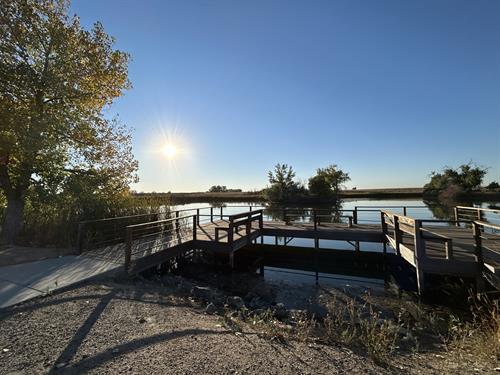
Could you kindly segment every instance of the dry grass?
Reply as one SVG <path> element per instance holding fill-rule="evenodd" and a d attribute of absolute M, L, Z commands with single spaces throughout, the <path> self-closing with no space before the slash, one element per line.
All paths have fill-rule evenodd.
<path fill-rule="evenodd" d="M 327 305 L 328 314 L 321 319 L 310 315 L 303 311 L 292 311 L 287 318 L 278 319 L 271 309 L 258 312 L 252 312 L 246 309 L 237 312 L 226 310 L 222 318 L 224 326 L 236 332 L 242 332 L 246 327 L 257 333 L 262 337 L 284 343 L 289 340 L 295 340 L 303 342 L 318 342 L 328 345 L 335 345 L 340 344 L 366 352 L 374 362 L 380 365 L 387 365 L 390 356 L 396 348 L 401 325 L 391 319 L 383 319 L 380 313 L 368 303 L 361 305 L 352 300 L 342 301 L 334 300 Z"/>
<path fill-rule="evenodd" d="M 500 306 L 498 300 L 491 300 L 487 295 L 476 295 L 470 297 L 471 319 L 466 321 L 461 320 L 454 316 L 450 318 L 449 325 L 449 333 L 447 339 L 447 345 L 450 350 L 459 354 L 465 352 L 469 353 L 479 361 L 497 363 L 500 359 Z"/>

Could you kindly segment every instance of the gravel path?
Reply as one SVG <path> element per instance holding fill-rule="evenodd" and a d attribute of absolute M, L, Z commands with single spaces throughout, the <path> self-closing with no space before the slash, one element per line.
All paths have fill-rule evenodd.
<path fill-rule="evenodd" d="M 222 327 L 219 317 L 205 314 L 182 299 L 136 287 L 109 283 L 105 284 L 92 284 L 31 301 L 3 311 L 0 316 L 0 374 L 15 373 L 29 374 L 52 373 L 70 374 L 83 372 L 104 374 L 133 373 L 218 374 L 222 373 L 297 374 L 330 374 L 357 373 L 376 374 L 384 372 L 367 359 L 359 356 L 346 349 L 301 343 L 279 344 L 260 338 L 254 333 L 236 334 Z"/>
<path fill-rule="evenodd" d="M 45 297 L 32 300 L 0 312 L 0 374 L 77 374 L 81 373 L 102 374 L 327 374 L 452 373 L 431 365 L 424 356 L 417 363 L 401 357 L 389 370 L 378 367 L 370 359 L 342 347 L 294 342 L 282 343 L 259 337 L 255 332 L 234 333 L 224 327 L 219 316 L 205 314 L 203 309 L 194 307 L 189 299 L 177 295 L 173 289 L 156 287 L 149 285 L 119 284 L 112 282 L 91 283 Z"/>

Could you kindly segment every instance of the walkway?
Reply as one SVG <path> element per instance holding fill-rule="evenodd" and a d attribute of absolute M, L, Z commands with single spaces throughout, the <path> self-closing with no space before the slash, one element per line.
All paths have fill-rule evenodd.
<path fill-rule="evenodd" d="M 0 267 L 0 309 L 37 297 L 42 296 L 54 291 L 68 286 L 97 276 L 101 277 L 106 276 L 106 277 L 118 272 L 123 268 L 123 264 L 86 256 L 80 256 L 70 255 L 57 258 L 48 259 L 32 262 Z"/>

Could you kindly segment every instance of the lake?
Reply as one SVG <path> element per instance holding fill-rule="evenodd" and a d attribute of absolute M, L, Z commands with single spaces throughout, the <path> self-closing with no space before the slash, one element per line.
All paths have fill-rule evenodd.
<path fill-rule="evenodd" d="M 362 211 L 367 210 L 384 208 L 395 213 L 403 214 L 403 206 L 407 207 L 405 215 L 418 219 L 448 219 L 453 220 L 454 216 L 453 209 L 455 205 L 471 206 L 485 208 L 496 208 L 500 207 L 500 201 L 476 201 L 447 203 L 439 202 L 428 202 L 421 199 L 344 199 L 337 206 L 327 205 L 318 206 L 314 208 L 337 210 L 352 210 L 357 206 L 359 223 L 380 223 L 380 212 L 368 211 Z M 274 283 L 284 284 L 284 286 L 313 286 L 316 281 L 314 272 L 300 271 L 274 267 L 264 267 L 264 276 L 267 281 Z M 319 273 L 319 281 L 322 286 L 341 288 L 368 288 L 382 291 L 384 288 L 384 280 L 353 277 L 343 275 Z M 257 209 L 264 207 L 260 204 L 244 202 L 218 202 L 213 204 L 205 203 L 198 203 L 179 205 L 172 207 L 173 210 L 182 209 L 194 209 L 202 207 L 224 207 L 224 214 L 234 214 L 246 211 L 251 207 Z M 353 251 L 352 244 L 342 241 L 321 240 L 320 248 L 327 248 Z M 264 212 L 264 220 L 281 219 L 282 211 L 280 207 L 269 207 Z M 314 247 L 314 239 L 293 239 L 286 243 L 291 246 Z M 382 252 L 382 244 L 372 243 L 361 243 L 361 251 L 367 251 Z M 486 213 L 485 220 L 500 225 L 499 215 Z M 264 237 L 264 243 L 272 244 L 276 242 L 274 237 Z M 297 209 L 298 213 L 307 211 L 303 206 Z M 285 238 L 278 238 L 278 244 L 283 245 Z M 214 214 L 220 211 L 214 210 Z"/>

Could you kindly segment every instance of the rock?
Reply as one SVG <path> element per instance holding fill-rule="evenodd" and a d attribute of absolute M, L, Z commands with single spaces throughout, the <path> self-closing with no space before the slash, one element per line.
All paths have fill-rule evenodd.
<path fill-rule="evenodd" d="M 270 305 L 259 297 L 257 296 L 255 297 L 254 297 L 249 301 L 248 306 L 252 309 L 263 309 L 268 307 Z"/>
<path fill-rule="evenodd" d="M 229 306 L 234 308 L 237 309 L 241 309 L 245 307 L 245 306 L 244 302 L 242 298 L 238 296 L 231 296 L 227 298 L 227 301 L 226 301 Z"/>
<path fill-rule="evenodd" d="M 494 371 L 499 372 L 500 372 L 500 367 L 496 367 L 494 370 Z"/>
<path fill-rule="evenodd" d="M 316 303 L 311 303 L 308 307 L 307 311 L 309 315 L 321 319 L 325 318 L 328 314 L 328 310 L 323 306 Z"/>
<path fill-rule="evenodd" d="M 275 294 L 273 288 L 263 282 L 257 284 L 252 288 L 250 292 L 252 295 L 260 297 L 263 301 L 270 303 L 275 299 Z"/>
<path fill-rule="evenodd" d="M 1 351 L 4 353 L 6 353 L 10 351 L 10 349 L 6 348 L 5 348 Z"/>
<path fill-rule="evenodd" d="M 217 307 L 213 303 L 209 303 L 206 307 L 205 312 L 208 314 L 212 315 L 217 313 L 218 311 Z"/>
<path fill-rule="evenodd" d="M 279 303 L 272 307 L 273 315 L 278 319 L 284 319 L 288 317 L 288 312 L 286 308 L 283 303 Z"/>
<path fill-rule="evenodd" d="M 191 290 L 190 294 L 195 298 L 200 300 L 207 301 L 211 299 L 212 292 L 210 288 L 206 287 L 193 286 Z"/>
<path fill-rule="evenodd" d="M 143 317 L 142 317 L 137 321 L 140 321 L 138 322 L 142 324 L 145 323 L 147 320 Z"/>

